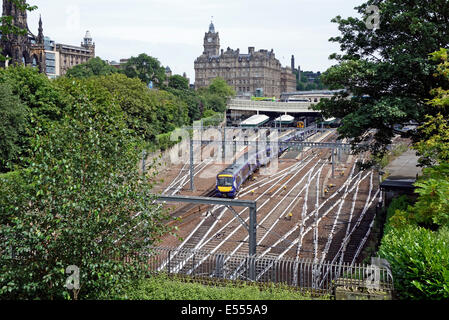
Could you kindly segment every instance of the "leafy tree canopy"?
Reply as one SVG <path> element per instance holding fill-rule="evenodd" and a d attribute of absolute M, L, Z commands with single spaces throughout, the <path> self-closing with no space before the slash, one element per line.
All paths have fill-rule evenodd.
<path fill-rule="evenodd" d="M 0 173 L 8 171 L 13 164 L 17 162 L 22 150 L 24 144 L 23 139 L 24 129 L 26 125 L 26 120 L 27 110 L 18 97 L 13 94 L 11 87 L 7 84 L 0 84 L 0 138 Z"/>
<path fill-rule="evenodd" d="M 447 116 L 449 113 L 449 86 L 444 88 L 440 87 L 434 89 L 430 92 L 435 97 L 427 103 L 436 115 L 426 115 L 426 121 L 419 129 L 421 140 L 415 144 L 415 148 L 421 156 L 420 162 L 424 165 L 435 165 L 449 163 L 449 120 Z M 431 55 L 433 60 L 439 62 L 438 70 L 434 77 L 444 77 L 449 80 L 449 68 L 448 53 L 447 49 L 441 49 Z"/>
<path fill-rule="evenodd" d="M 141 140 L 127 128 L 121 108 L 108 97 L 107 91 L 90 81 L 72 81 L 58 84 L 65 87 L 73 112 L 65 115 L 61 121 L 53 123 L 48 133 L 44 134 L 37 127 L 32 143 L 33 151 L 30 172 L 23 171 L 20 178 L 5 179 L 0 176 L 0 190 L 7 189 L 12 180 L 24 182 L 14 202 L 0 197 L 0 212 L 15 212 L 0 229 L 0 299 L 96 299 L 101 294 L 112 294 L 118 291 L 130 281 L 142 278 L 147 272 L 142 266 L 147 260 L 147 247 L 155 243 L 160 236 L 169 230 L 165 225 L 168 216 L 152 203 L 154 198 L 151 194 L 152 181 L 140 176 L 136 165 L 139 161 Z M 66 268 L 73 265 L 80 269 L 79 289 L 69 290 L 65 287 L 67 278 Z M 0 191 L 0 196 L 8 196 Z"/>
<path fill-rule="evenodd" d="M 208 109 L 212 110 L 216 112 L 225 112 L 227 104 L 229 98 L 235 97 L 236 94 L 234 89 L 230 86 L 227 83 L 223 78 L 217 77 L 212 82 L 208 87 L 201 88 L 197 91 L 201 97 L 202 102 L 204 109 Z"/>
<path fill-rule="evenodd" d="M 97 99 L 106 99 L 120 107 L 124 114 L 124 118 L 129 128 L 141 136 L 148 142 L 154 142 L 158 134 L 166 133 L 189 123 L 188 112 L 188 107 L 179 98 L 168 92 L 160 90 L 150 90 L 138 79 L 129 78 L 122 74 L 115 74 L 107 76 L 92 77 L 88 79 L 80 79 L 81 83 L 87 84 L 98 87 L 97 94 L 101 94 Z M 72 81 L 67 79 L 58 79 L 56 83 L 64 88 L 64 91 L 70 90 Z"/>
<path fill-rule="evenodd" d="M 181 90 L 188 90 L 189 88 L 189 83 L 188 79 L 183 77 L 179 75 L 174 75 L 169 78 L 168 85 L 171 88 Z"/>
<path fill-rule="evenodd" d="M 39 73 L 36 68 L 20 66 L 11 66 L 5 69 L 0 69 L 0 85 L 9 88 L 13 96 L 17 96 L 21 101 L 14 112 L 9 112 L 9 118 L 6 122 L 11 130 L 18 129 L 17 134 L 20 132 L 20 137 L 14 140 L 14 146 L 9 154 L 9 160 L 10 164 L 26 167 L 26 160 L 30 152 L 30 139 L 33 135 L 32 129 L 38 124 L 42 131 L 46 131 L 53 121 L 58 121 L 62 118 L 68 104 L 67 98 L 63 91 L 59 90 L 45 75 Z M 8 103 L 3 107 L 7 108 Z"/>
<path fill-rule="evenodd" d="M 227 99 L 228 98 L 235 97 L 236 94 L 234 89 L 230 86 L 227 83 L 223 78 L 217 77 L 212 82 L 207 89 L 207 91 L 211 94 L 215 94 Z"/>
<path fill-rule="evenodd" d="M 375 154 L 384 153 L 394 134 L 393 128 L 395 124 L 404 124 L 410 121 L 423 122 L 425 114 L 436 114 L 426 103 L 431 97 L 430 93 L 432 88 L 437 88 L 449 81 L 441 77 L 434 77 L 438 64 L 428 59 L 428 54 L 449 45 L 449 30 L 446 25 L 449 18 L 449 2 L 445 0 L 428 1 L 424 0 L 403 1 L 399 0 L 390 0 L 380 1 L 370 0 L 356 8 L 361 17 L 344 19 L 339 16 L 332 20 L 339 25 L 341 36 L 331 38 L 330 41 L 339 43 L 343 54 L 334 54 L 330 57 L 335 59 L 340 63 L 324 73 L 323 80 L 331 89 L 346 88 L 348 92 L 339 94 L 331 99 L 323 100 L 317 107 L 325 117 L 334 117 L 343 118 L 343 124 L 339 131 L 341 137 L 353 138 L 355 143 L 371 140 L 369 148 Z M 376 30 L 367 29 L 366 21 L 371 13 L 365 13 L 369 5 L 378 5 L 380 12 L 380 27 Z M 366 135 L 371 129 L 376 129 L 374 133 Z M 413 135 L 414 140 L 419 139 L 419 135 Z"/>
<path fill-rule="evenodd" d="M 146 54 L 142 53 L 137 57 L 131 57 L 123 67 L 122 65 L 122 70 L 125 75 L 131 78 L 138 78 L 147 85 L 151 82 L 157 87 L 162 86 L 166 78 L 165 74 L 165 70 L 157 59 Z"/>
<path fill-rule="evenodd" d="M 80 78 L 87 78 L 93 76 L 110 75 L 118 72 L 118 69 L 110 65 L 98 57 L 96 57 L 91 59 L 86 63 L 78 65 L 68 70 L 67 77 Z"/>

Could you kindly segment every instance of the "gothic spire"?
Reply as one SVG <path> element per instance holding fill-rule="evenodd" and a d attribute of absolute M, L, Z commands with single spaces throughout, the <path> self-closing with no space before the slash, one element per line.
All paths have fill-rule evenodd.
<path fill-rule="evenodd" d="M 44 38 L 42 22 L 41 16 L 40 15 L 39 24 L 38 35 L 37 39 L 37 43 L 42 44 L 44 42 Z"/>

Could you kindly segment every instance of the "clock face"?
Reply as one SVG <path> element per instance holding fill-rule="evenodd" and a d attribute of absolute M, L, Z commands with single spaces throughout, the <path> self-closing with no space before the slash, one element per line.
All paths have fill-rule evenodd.
<path fill-rule="evenodd" d="M 208 38 L 208 40 L 207 40 L 209 43 L 212 42 L 212 38 Z"/>

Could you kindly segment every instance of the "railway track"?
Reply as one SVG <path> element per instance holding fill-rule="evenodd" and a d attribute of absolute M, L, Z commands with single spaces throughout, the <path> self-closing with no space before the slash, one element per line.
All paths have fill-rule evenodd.
<path fill-rule="evenodd" d="M 308 149 L 302 161 L 292 164 L 270 177 L 261 177 L 255 181 L 249 181 L 243 185 L 237 198 L 258 201 L 258 224 L 257 236 L 258 256 L 275 255 L 280 259 L 285 256 L 296 258 L 308 258 L 318 262 L 330 261 L 355 263 L 371 231 L 374 219 L 373 206 L 379 194 L 377 187 L 373 181 L 374 172 L 358 172 L 355 162 L 362 159 L 355 158 L 347 169 L 340 187 L 323 196 L 322 192 L 329 167 L 330 150 L 323 150 L 318 153 Z M 247 232 L 233 215 L 226 213 L 228 209 L 219 206 L 209 207 L 209 214 L 203 216 L 190 234 L 179 247 L 183 249 L 206 250 L 211 255 L 217 252 L 246 253 L 248 249 L 248 237 Z M 192 255 L 175 255 L 167 261 L 175 271 L 188 273 L 195 272 L 207 258 L 200 261 L 192 261 Z M 325 276 L 317 269 L 312 271 L 314 284 L 318 287 Z M 243 275 L 243 266 L 235 266 L 233 270 L 227 270 L 227 274 L 232 274 L 235 279 Z M 289 211 L 294 211 L 297 221 L 288 222 L 284 218 Z M 245 222 L 249 221 L 248 210 L 243 209 L 238 213 Z M 271 266 L 256 271 L 259 280 Z M 186 217 L 193 217 L 199 213 L 193 208 L 187 208 L 194 213 Z M 302 279 L 294 279 L 297 284 Z M 198 210 L 203 213 L 207 208 Z"/>
<path fill-rule="evenodd" d="M 208 250 L 213 254 L 219 249 L 227 242 L 237 242 L 230 239 L 230 238 L 235 235 L 238 231 L 242 231 L 241 225 L 235 219 L 231 219 L 228 223 L 214 234 L 210 239 L 205 241 L 206 236 L 208 236 L 210 232 L 209 231 L 204 235 L 201 238 L 195 248 L 196 249 L 204 248 Z M 269 198 L 261 205 L 259 205 L 259 210 L 269 202 L 273 200 L 273 195 L 277 194 L 278 192 L 287 189 L 287 183 L 278 188 L 274 194 L 268 194 Z M 258 201 L 269 191 L 277 185 L 271 181 L 272 185 L 259 196 L 255 201 Z M 246 245 L 247 237 L 245 240 L 241 241 L 237 247 L 232 253 L 236 253 L 242 246 Z M 223 238 L 223 235 L 227 235 L 224 239 L 217 244 L 214 243 L 215 239 L 219 239 Z M 232 231 L 228 235 L 225 233 L 227 228 Z M 242 211 L 238 213 L 241 217 L 246 210 L 242 210 Z M 199 230 L 203 232 L 205 228 L 197 228 L 195 232 Z M 288 181 L 290 181 L 301 171 L 299 171 Z M 197 241 L 199 237 L 194 237 L 193 240 Z M 183 248 L 186 244 L 184 243 L 179 247 Z M 314 158 L 312 156 L 307 164 Z M 225 210 L 223 210 L 220 215 L 221 217 Z M 250 219 L 247 217 L 245 221 L 246 222 Z M 281 178 L 286 176 L 285 172 Z M 242 195 L 243 196 L 247 195 L 249 191 L 247 193 Z M 200 265 L 202 261 L 197 264 Z M 246 190 L 251 188 L 245 188 Z M 233 225 L 229 224 L 233 223 Z M 259 241 L 260 244 L 260 238 Z"/>

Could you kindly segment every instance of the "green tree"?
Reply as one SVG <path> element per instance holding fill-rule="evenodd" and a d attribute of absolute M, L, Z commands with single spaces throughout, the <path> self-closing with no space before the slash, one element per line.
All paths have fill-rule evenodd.
<path fill-rule="evenodd" d="M 217 77 L 212 82 L 208 87 L 208 91 L 210 94 L 214 94 L 226 99 L 230 98 L 235 97 L 236 94 L 233 88 L 227 84 L 227 83 L 223 78 Z"/>
<path fill-rule="evenodd" d="M 86 63 L 78 65 L 68 70 L 66 76 L 76 78 L 87 78 L 93 76 L 109 75 L 119 72 L 115 67 L 111 66 L 100 58 L 96 57 L 91 59 Z"/>
<path fill-rule="evenodd" d="M 166 78 L 165 73 L 165 69 L 161 65 L 159 61 L 155 58 L 144 53 L 136 57 L 131 57 L 123 67 L 122 65 L 122 72 L 127 76 L 131 78 L 138 78 L 147 85 L 151 82 L 157 87 L 162 86 Z"/>
<path fill-rule="evenodd" d="M 67 89 L 70 99 L 72 113 L 68 114 L 59 122 L 53 122 L 47 135 L 37 129 L 32 143 L 33 155 L 29 174 L 24 173 L 21 177 L 24 186 L 20 196 L 23 201 L 14 203 L 14 207 L 0 209 L 4 212 L 14 212 L 8 223 L 0 227 L 0 299 L 94 299 L 102 296 L 115 294 L 132 281 L 141 278 L 147 273 L 145 253 L 150 245 L 157 243 L 160 236 L 169 230 L 164 223 L 170 218 L 153 203 L 151 179 L 140 177 L 137 167 L 141 150 L 138 146 L 142 143 L 126 125 L 123 113 L 106 90 L 98 88 L 94 83 L 72 80 L 72 87 Z M 73 265 L 80 268 L 80 287 L 72 291 L 65 288 L 67 267 Z M 0 189 L 11 181 L 0 177 Z M 0 198 L 0 203 L 13 203 L 4 200 Z"/>
<path fill-rule="evenodd" d="M 212 82 L 208 87 L 200 88 L 197 93 L 201 96 L 201 103 L 204 107 L 203 112 L 208 109 L 212 110 L 216 112 L 225 112 L 227 104 L 229 98 L 235 97 L 236 94 L 233 88 L 227 84 L 223 78 L 217 77 Z"/>
<path fill-rule="evenodd" d="M 67 106 L 67 100 L 64 93 L 56 87 L 52 81 L 48 79 L 46 75 L 42 74 L 35 68 L 20 66 L 10 67 L 4 69 L 0 69 L 0 83 L 8 84 L 12 88 L 13 94 L 18 96 L 31 114 L 35 121 L 41 122 L 45 124 L 62 118 Z"/>
<path fill-rule="evenodd" d="M 157 135 L 169 132 L 178 127 L 189 124 L 188 107 L 181 99 L 170 93 L 162 90 L 150 90 L 138 79 L 129 78 L 122 74 L 114 74 L 108 76 L 92 77 L 88 79 L 83 79 L 82 83 L 88 84 L 97 87 L 106 91 L 111 95 L 113 103 L 117 104 L 124 113 L 124 118 L 128 127 L 134 131 L 148 142 L 155 142 Z M 72 87 L 70 79 L 59 79 L 55 82 L 66 91 Z"/>
<path fill-rule="evenodd" d="M 339 25 L 341 36 L 331 38 L 330 41 L 339 43 L 343 54 L 334 54 L 330 57 L 337 60 L 339 64 L 329 69 L 323 76 L 324 81 L 331 89 L 346 88 L 347 92 L 342 92 L 331 99 L 324 100 L 316 107 L 323 112 L 324 117 L 335 117 L 343 119 L 339 132 L 341 137 L 354 139 L 354 143 L 359 143 L 374 137 L 368 148 L 375 154 L 384 154 L 394 135 L 394 125 L 415 121 L 422 124 L 425 114 L 433 114 L 426 102 L 430 97 L 430 89 L 438 87 L 448 80 L 432 76 L 436 70 L 436 63 L 428 60 L 428 54 L 449 45 L 449 30 L 446 22 L 449 18 L 449 2 L 445 0 L 428 1 L 424 0 L 403 1 L 397 0 L 380 1 L 370 0 L 356 8 L 361 17 L 344 19 L 339 16 L 332 20 Z M 368 29 L 366 22 L 370 14 L 366 12 L 369 5 L 379 6 L 380 25 L 377 30 Z M 366 135 L 371 129 L 375 129 L 375 133 Z M 416 142 L 420 136 L 413 135 Z"/>
<path fill-rule="evenodd" d="M 449 226 L 449 120 L 443 116 L 449 104 L 448 92 L 447 87 L 440 87 L 431 91 L 434 98 L 428 102 L 431 108 L 436 109 L 437 115 L 426 115 L 426 123 L 419 128 L 422 139 L 413 146 L 421 156 L 420 162 L 431 167 L 424 170 L 424 175 L 420 178 L 416 184 L 417 188 L 416 192 L 419 196 L 415 205 L 408 208 L 409 209 L 399 214 L 394 218 L 404 224 L 409 223 L 413 223 L 430 228 L 438 228 L 442 226 Z M 443 49 L 436 52 L 431 55 L 432 60 L 440 62 L 435 77 L 445 77 L 449 79 L 449 66 L 447 50 Z"/>
<path fill-rule="evenodd" d="M 176 89 L 169 87 L 165 90 L 176 96 L 186 104 L 188 108 L 188 116 L 191 122 L 195 121 L 200 119 L 202 115 L 200 107 L 201 105 L 201 97 L 192 89 Z"/>
<path fill-rule="evenodd" d="M 20 139 L 16 141 L 16 147 L 21 150 L 22 159 L 18 158 L 19 153 L 14 153 L 15 157 L 10 159 L 13 163 L 26 168 L 26 160 L 30 152 L 30 139 L 34 133 L 30 130 L 38 125 L 45 132 L 52 122 L 60 120 L 66 111 L 67 102 L 66 95 L 60 90 L 43 74 L 39 73 L 36 68 L 20 66 L 11 67 L 4 69 L 0 69 L 0 85 L 8 86 L 12 90 L 12 94 L 18 97 L 25 109 L 26 121 L 21 123 L 20 135 Z"/>
<path fill-rule="evenodd" d="M 430 93 L 435 97 L 427 103 L 431 108 L 435 110 L 436 115 L 426 115 L 426 121 L 419 129 L 421 140 L 415 144 L 415 148 L 421 157 L 419 162 L 424 165 L 437 165 L 449 162 L 449 120 L 447 116 L 449 113 L 449 86 L 445 88 L 441 87 L 433 89 Z M 448 53 L 447 49 L 442 49 L 430 55 L 432 60 L 440 63 L 435 77 L 446 77 L 449 81 L 449 66 Z"/>
<path fill-rule="evenodd" d="M 0 127 L 0 173 L 8 171 L 13 164 L 17 163 L 19 157 L 21 153 L 24 144 L 22 140 L 23 139 L 24 129 L 26 125 L 26 118 L 27 112 L 25 107 L 17 96 L 13 95 L 12 90 L 8 84 L 0 84 L 0 120 L 1 118 Z"/>
<path fill-rule="evenodd" d="M 188 90 L 189 88 L 189 80 L 179 75 L 174 75 L 169 78 L 168 85 L 171 88 L 181 90 Z"/>

